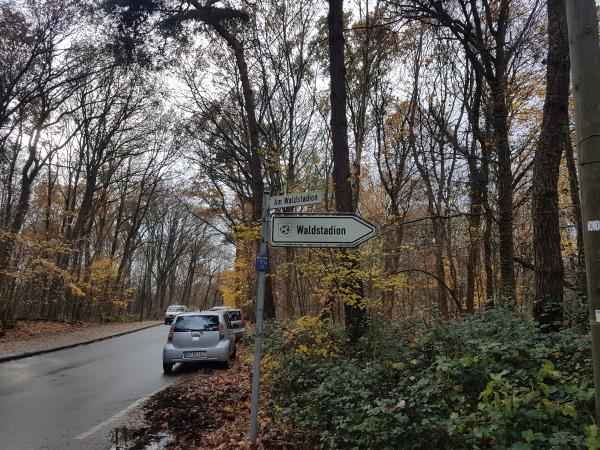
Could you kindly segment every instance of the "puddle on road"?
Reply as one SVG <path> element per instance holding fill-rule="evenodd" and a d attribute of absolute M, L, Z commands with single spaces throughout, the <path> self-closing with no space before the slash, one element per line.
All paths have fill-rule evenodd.
<path fill-rule="evenodd" d="M 110 438 L 112 445 L 111 450 L 164 450 L 169 442 L 173 439 L 170 434 L 162 432 L 151 442 L 147 443 L 143 443 L 139 442 L 139 436 L 136 436 L 128 427 L 117 427 L 111 433 Z"/>

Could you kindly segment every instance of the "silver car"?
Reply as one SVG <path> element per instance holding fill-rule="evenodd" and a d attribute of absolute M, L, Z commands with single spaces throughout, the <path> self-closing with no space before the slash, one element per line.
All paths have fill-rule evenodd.
<path fill-rule="evenodd" d="M 226 306 L 216 306 L 209 309 L 212 311 L 221 311 L 225 313 L 231 324 L 234 331 L 235 336 L 237 340 L 241 339 L 245 334 L 245 317 L 240 309 L 236 309 Z"/>
<path fill-rule="evenodd" d="M 205 361 L 217 361 L 222 363 L 224 367 L 228 367 L 230 359 L 236 358 L 236 339 L 230 323 L 224 311 L 203 311 L 201 312 L 189 312 L 178 314 L 169 331 L 168 338 L 163 350 L 163 371 L 167 374 L 171 372 L 175 363 L 183 363 Z"/>
<path fill-rule="evenodd" d="M 176 316 L 181 313 L 187 311 L 187 307 L 184 305 L 170 305 L 167 309 L 165 313 L 165 319 L 164 317 L 165 324 L 171 324 Z"/>

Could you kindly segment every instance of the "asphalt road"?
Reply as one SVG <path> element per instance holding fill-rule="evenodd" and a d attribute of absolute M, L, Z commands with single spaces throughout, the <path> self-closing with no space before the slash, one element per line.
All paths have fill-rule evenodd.
<path fill-rule="evenodd" d="M 106 449 L 110 448 L 109 434 L 115 422 L 128 414 L 139 401 L 176 380 L 177 376 L 165 376 L 162 372 L 161 353 L 169 327 L 162 325 L 93 344 L 0 364 L 0 449 L 5 450 L 19 450 Z"/>

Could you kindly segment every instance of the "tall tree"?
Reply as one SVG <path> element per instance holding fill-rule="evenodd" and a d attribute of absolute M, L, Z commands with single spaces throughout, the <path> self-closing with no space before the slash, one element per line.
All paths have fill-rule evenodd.
<path fill-rule="evenodd" d="M 561 251 L 558 206 L 558 180 L 562 151 L 566 142 L 570 138 L 568 112 L 569 90 L 569 53 L 567 31 L 565 0 L 547 0 L 548 46 L 546 89 L 542 125 L 534 160 L 533 185 L 533 214 L 535 282 L 535 292 L 534 317 L 542 329 L 547 331 L 559 329 L 562 321 L 562 311 L 564 272 Z"/>
<path fill-rule="evenodd" d="M 328 27 L 330 88 L 330 98 L 331 108 L 330 125 L 332 138 L 333 180 L 336 210 L 340 212 L 354 212 L 353 194 L 350 179 L 350 169 L 348 135 L 348 124 L 346 114 L 346 72 L 344 58 L 344 47 L 343 0 L 330 0 L 327 19 Z M 355 278 L 355 272 L 358 263 L 350 252 L 345 252 L 342 256 L 342 263 L 348 269 L 348 276 L 338 281 L 342 286 L 339 292 L 352 293 L 353 302 L 345 301 L 344 306 L 346 325 L 350 338 L 355 341 L 364 333 L 366 326 L 366 310 L 361 304 L 363 293 L 362 284 Z"/>
<path fill-rule="evenodd" d="M 513 237 L 514 211 L 513 199 L 514 193 L 514 176 L 512 168 L 512 156 L 509 138 L 510 118 L 509 72 L 530 34 L 535 19 L 539 13 L 539 1 L 535 0 L 525 7 L 512 0 L 451 0 L 443 2 L 436 0 L 391 0 L 405 17 L 425 22 L 433 26 L 447 30 L 449 34 L 448 38 L 458 40 L 463 47 L 466 55 L 475 70 L 485 79 L 489 92 L 489 120 L 496 157 L 497 171 L 497 190 L 500 270 L 499 293 L 504 302 L 516 303 L 516 285 L 514 263 L 514 241 Z"/>
<path fill-rule="evenodd" d="M 229 7 L 215 7 L 216 0 L 181 0 L 170 2 L 163 0 L 151 0 L 146 2 L 115 0 L 106 0 L 104 4 L 106 9 L 119 15 L 119 28 L 126 33 L 121 33 L 120 48 L 131 53 L 135 53 L 135 47 L 140 45 L 142 40 L 142 26 L 147 24 L 150 15 L 157 16 L 160 29 L 167 36 L 176 36 L 188 39 L 184 32 L 184 25 L 191 22 L 204 24 L 219 35 L 233 52 L 242 89 L 244 109 L 248 126 L 249 146 L 250 153 L 249 166 L 252 182 L 252 219 L 256 222 L 261 219 L 263 197 L 265 188 L 263 179 L 259 129 L 256 113 L 256 102 L 250 79 L 243 42 L 233 29 L 232 23 L 248 21 L 249 16 L 246 12 Z M 273 297 L 271 277 L 267 276 L 264 312 L 266 318 L 275 318 L 275 303 Z"/>

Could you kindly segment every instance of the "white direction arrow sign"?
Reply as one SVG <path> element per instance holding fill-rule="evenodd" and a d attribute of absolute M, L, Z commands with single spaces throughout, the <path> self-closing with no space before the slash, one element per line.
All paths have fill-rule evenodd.
<path fill-rule="evenodd" d="M 276 213 L 271 216 L 269 243 L 274 246 L 323 247 L 355 247 L 374 236 L 376 232 L 376 227 L 356 214 L 346 213 L 321 214 L 317 213 Z"/>
<path fill-rule="evenodd" d="M 277 196 L 270 196 L 268 199 L 268 208 L 271 209 L 291 207 L 298 206 L 318 204 L 324 201 L 324 191 L 309 191 L 311 192 L 296 193 Z"/>

